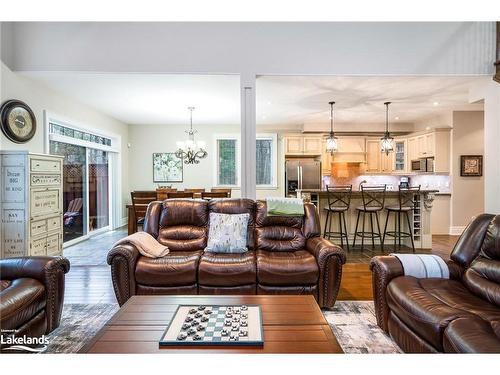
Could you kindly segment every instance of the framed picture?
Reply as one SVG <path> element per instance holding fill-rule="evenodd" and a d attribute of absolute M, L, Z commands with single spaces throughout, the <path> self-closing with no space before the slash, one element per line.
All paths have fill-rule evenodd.
<path fill-rule="evenodd" d="M 482 169 L 483 155 L 461 155 L 461 168 L 460 175 L 464 177 L 475 177 L 482 176 Z"/>
<path fill-rule="evenodd" d="M 178 158 L 174 153 L 153 153 L 153 182 L 183 182 L 183 166 L 182 159 Z"/>

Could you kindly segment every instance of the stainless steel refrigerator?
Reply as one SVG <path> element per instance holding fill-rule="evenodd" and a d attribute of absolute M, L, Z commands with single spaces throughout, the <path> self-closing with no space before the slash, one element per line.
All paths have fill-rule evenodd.
<path fill-rule="evenodd" d="M 313 158 L 291 158 L 285 160 L 285 192 L 286 196 L 296 196 L 296 189 L 306 190 L 321 189 L 321 162 Z"/>

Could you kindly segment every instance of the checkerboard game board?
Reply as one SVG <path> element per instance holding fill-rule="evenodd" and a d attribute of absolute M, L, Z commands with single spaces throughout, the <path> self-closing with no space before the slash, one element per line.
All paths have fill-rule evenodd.
<path fill-rule="evenodd" d="M 162 346 L 185 345 L 253 345 L 258 346 L 263 345 L 262 323 L 260 306 L 254 305 L 213 305 L 209 306 L 197 305 L 180 305 L 177 310 L 172 320 L 159 343 Z"/>

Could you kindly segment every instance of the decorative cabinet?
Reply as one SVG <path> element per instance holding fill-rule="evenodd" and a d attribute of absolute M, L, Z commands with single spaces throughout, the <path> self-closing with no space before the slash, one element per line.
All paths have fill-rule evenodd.
<path fill-rule="evenodd" d="M 405 173 L 408 171 L 407 152 L 408 152 L 407 147 L 407 141 L 404 139 L 395 139 L 394 162 L 394 172 L 399 173 Z"/>
<path fill-rule="evenodd" d="M 0 230 L 1 258 L 24 256 L 61 255 L 63 240 L 63 199 L 62 176 L 63 157 L 16 151 L 0 151 L 1 185 L 1 226 Z"/>
<path fill-rule="evenodd" d="M 323 144 L 322 137 L 318 136 L 286 136 L 285 139 L 285 154 L 288 155 L 315 155 L 313 156 L 321 155 L 323 150 L 322 145 Z"/>

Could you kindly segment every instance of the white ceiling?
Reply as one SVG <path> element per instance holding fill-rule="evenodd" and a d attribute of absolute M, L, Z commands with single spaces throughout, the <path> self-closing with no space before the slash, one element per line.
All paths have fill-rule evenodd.
<path fill-rule="evenodd" d="M 381 76 L 374 77 L 358 76 L 262 76 L 257 79 L 257 123 L 264 125 L 295 125 L 307 123 L 329 123 L 329 100 L 336 101 L 336 121 L 343 123 L 380 123 L 385 121 L 384 101 L 391 101 L 390 118 L 392 122 L 412 123 L 455 110 L 482 110 L 482 104 L 468 104 L 468 88 L 478 77 L 403 77 Z M 239 76 L 232 75 L 111 74 L 79 73 L 69 72 L 25 72 L 21 73 L 53 89 L 73 98 L 125 123 L 145 125 L 157 124 L 172 125 L 187 124 L 189 120 L 188 106 L 195 106 L 194 125 L 215 125 L 240 124 Z"/>
<path fill-rule="evenodd" d="M 384 102 L 390 101 L 390 118 L 391 122 L 413 123 L 454 110 L 475 109 L 482 109 L 482 104 L 468 104 L 468 88 L 479 77 L 403 77 L 381 76 L 374 77 L 346 76 L 300 76 L 294 77 L 278 76 L 268 77 L 258 79 L 258 122 L 265 124 L 285 123 L 290 124 L 317 123 L 328 123 L 330 114 L 329 101 L 335 101 L 335 121 L 343 123 L 383 123 L 385 119 L 385 109 Z"/>

